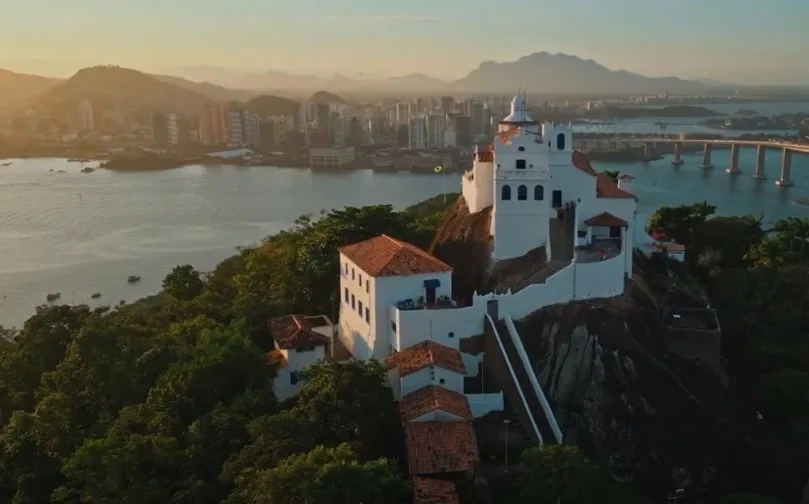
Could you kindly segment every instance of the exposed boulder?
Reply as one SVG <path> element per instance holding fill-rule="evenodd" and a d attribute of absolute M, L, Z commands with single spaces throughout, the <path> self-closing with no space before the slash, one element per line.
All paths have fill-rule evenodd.
<path fill-rule="evenodd" d="M 488 207 L 479 212 L 470 215 L 466 202 L 463 197 L 459 197 L 455 204 L 447 213 L 446 217 L 439 227 L 429 249 L 430 253 L 453 267 L 453 297 L 470 301 L 475 290 L 480 291 L 489 265 L 491 250 L 491 237 L 490 232 L 492 207 Z"/>
<path fill-rule="evenodd" d="M 567 442 L 579 445 L 594 457 L 607 463 L 616 478 L 634 482 L 651 493 L 684 487 L 700 493 L 714 487 L 719 473 L 726 474 L 741 449 L 752 451 L 750 435 L 755 429 L 754 411 L 740 411 L 716 375 L 695 364 L 667 352 L 663 325 L 656 309 L 655 294 L 642 278 L 636 277 L 621 297 L 546 307 L 517 323 L 525 348 L 555 412 Z"/>

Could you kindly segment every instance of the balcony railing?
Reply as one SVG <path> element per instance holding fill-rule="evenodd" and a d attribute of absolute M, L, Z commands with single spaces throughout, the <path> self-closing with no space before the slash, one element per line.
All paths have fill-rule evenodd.
<path fill-rule="evenodd" d="M 462 307 L 462 304 L 446 295 L 438 296 L 434 302 L 427 302 L 423 296 L 415 299 L 411 298 L 398 301 L 395 305 L 397 309 L 404 311 L 420 310 L 427 309 L 449 309 Z"/>

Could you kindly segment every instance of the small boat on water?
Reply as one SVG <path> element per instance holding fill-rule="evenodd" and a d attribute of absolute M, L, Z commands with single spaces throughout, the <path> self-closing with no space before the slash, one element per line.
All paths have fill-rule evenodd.
<path fill-rule="evenodd" d="M 4 167 L 11 166 L 12 164 L 12 162 L 4 162 L 6 163 L 2 163 L 0 166 Z"/>
<path fill-rule="evenodd" d="M 142 279 L 141 278 L 140 276 L 132 275 L 127 278 L 128 283 L 133 284 L 138 282 Z"/>
<path fill-rule="evenodd" d="M 50 302 L 57 300 L 61 297 L 61 294 L 59 293 L 49 293 L 50 294 L 47 294 L 46 299 L 49 303 Z"/>
<path fill-rule="evenodd" d="M 92 299 L 97 299 L 101 297 L 101 293 L 93 293 L 91 296 Z"/>
<path fill-rule="evenodd" d="M 809 205 L 809 197 L 798 197 L 793 200 L 796 202 L 796 203 L 804 205 Z"/>

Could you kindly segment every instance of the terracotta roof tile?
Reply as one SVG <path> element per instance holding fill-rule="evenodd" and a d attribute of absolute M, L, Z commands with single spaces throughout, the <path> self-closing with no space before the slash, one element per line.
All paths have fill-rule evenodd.
<path fill-rule="evenodd" d="M 413 504 L 459 504 L 459 499 L 457 489 L 454 481 L 425 477 L 415 477 L 413 480 Z"/>
<path fill-rule="evenodd" d="M 585 224 L 589 226 L 617 227 L 620 226 L 628 226 L 628 222 L 614 215 L 607 212 L 604 212 L 600 214 L 590 218 L 584 221 Z"/>
<path fill-rule="evenodd" d="M 288 315 L 272 319 L 267 322 L 268 329 L 278 348 L 283 349 L 305 349 L 330 344 L 330 338 L 313 330 L 309 320 L 312 318 L 300 315 Z"/>
<path fill-rule="evenodd" d="M 437 474 L 467 471 L 474 468 L 479 460 L 478 449 L 472 423 L 467 421 L 460 422 L 413 422 L 405 425 L 405 435 L 407 451 L 409 474 L 414 475 Z"/>
<path fill-rule="evenodd" d="M 610 175 L 601 174 L 597 176 L 597 186 L 596 190 L 598 198 L 614 198 L 635 199 L 634 195 L 624 190 L 620 189 Z"/>
<path fill-rule="evenodd" d="M 452 267 L 413 245 L 385 235 L 380 236 L 342 247 L 338 250 L 371 277 L 395 276 L 430 273 L 451 272 Z"/>
<path fill-rule="evenodd" d="M 585 173 L 597 177 L 596 186 L 597 197 L 602 198 L 618 198 L 635 199 L 634 195 L 624 190 L 618 188 L 617 184 L 609 175 L 603 174 L 597 174 L 591 165 L 585 154 L 579 151 L 574 151 L 571 157 L 571 161 L 574 166 Z"/>
<path fill-rule="evenodd" d="M 519 128 L 515 126 L 512 126 L 507 129 L 503 131 L 500 131 L 495 134 L 495 139 L 501 143 L 508 143 L 512 137 L 517 135 L 519 132 Z"/>
<path fill-rule="evenodd" d="M 389 369 L 397 366 L 400 377 L 406 376 L 429 366 L 436 366 L 459 373 L 465 373 L 465 369 L 461 355 L 459 351 L 436 342 L 427 340 L 398 352 L 392 354 L 385 358 L 385 363 Z"/>
<path fill-rule="evenodd" d="M 406 395 L 399 402 L 400 415 L 403 421 L 408 422 L 438 409 L 470 421 L 473 417 L 468 400 L 463 394 L 438 386 L 427 386 Z"/>
<path fill-rule="evenodd" d="M 494 162 L 494 155 L 492 151 L 488 150 L 480 150 L 475 153 L 475 158 L 480 162 Z"/>
<path fill-rule="evenodd" d="M 579 151 L 574 151 L 571 157 L 571 161 L 574 166 L 585 173 L 592 175 L 596 175 L 596 174 L 585 154 Z"/>

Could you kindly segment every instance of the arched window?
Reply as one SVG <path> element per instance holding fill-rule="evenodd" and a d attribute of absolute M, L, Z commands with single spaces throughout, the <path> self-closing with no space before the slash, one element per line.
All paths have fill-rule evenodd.
<path fill-rule="evenodd" d="M 523 146 L 519 146 L 518 149 L 518 151 L 522 152 L 525 151 L 525 147 Z"/>
<path fill-rule="evenodd" d="M 566 143 L 565 133 L 559 133 L 557 136 L 556 144 L 557 150 L 564 151 L 566 147 L 565 143 Z"/>
<path fill-rule="evenodd" d="M 541 185 L 536 185 L 534 188 L 534 200 L 536 200 L 540 201 L 544 199 L 544 187 Z"/>
<path fill-rule="evenodd" d="M 504 185 L 501 190 L 501 199 L 504 200 L 511 200 L 511 187 L 508 185 Z"/>
<path fill-rule="evenodd" d="M 522 201 L 527 200 L 527 186 L 523 185 L 519 185 L 521 186 L 518 186 L 517 195 L 517 199 Z"/>

